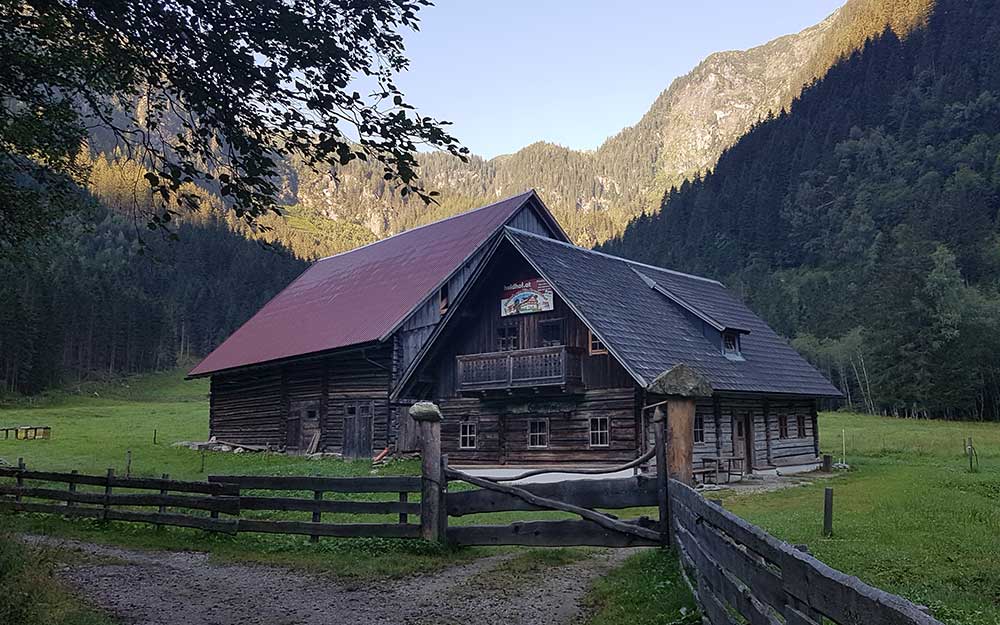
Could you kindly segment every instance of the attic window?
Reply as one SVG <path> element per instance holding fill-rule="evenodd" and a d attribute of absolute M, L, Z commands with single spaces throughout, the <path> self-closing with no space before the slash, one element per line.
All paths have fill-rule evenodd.
<path fill-rule="evenodd" d="M 449 305 L 449 296 L 448 285 L 446 284 L 440 288 L 439 295 L 439 306 L 440 314 L 443 315 L 447 312 Z"/>
<path fill-rule="evenodd" d="M 728 358 L 742 360 L 742 356 L 740 346 L 740 335 L 736 332 L 726 331 L 722 333 L 723 354 Z"/>
<path fill-rule="evenodd" d="M 589 331 L 589 355 L 599 355 L 608 353 L 607 347 L 605 345 L 592 331 Z"/>

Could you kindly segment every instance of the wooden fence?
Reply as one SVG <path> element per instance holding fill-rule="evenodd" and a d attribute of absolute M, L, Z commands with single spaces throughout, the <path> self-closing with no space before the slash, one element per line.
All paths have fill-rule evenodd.
<path fill-rule="evenodd" d="M 421 477 L 350 477 L 210 476 L 207 482 L 175 481 L 165 475 L 161 478 L 118 477 L 111 468 L 103 475 L 28 470 L 20 460 L 19 467 L 0 467 L 0 511 L 27 512 L 192 528 L 224 533 L 253 532 L 308 535 L 315 538 L 322 536 L 415 538 L 420 536 L 420 526 L 409 521 L 421 515 L 421 504 L 409 501 L 409 494 L 421 491 Z M 323 523 L 324 514 L 397 515 L 398 523 Z M 395 493 L 398 501 L 353 501 L 324 499 L 325 493 Z M 311 512 L 311 521 L 277 519 L 269 513 Z"/>
<path fill-rule="evenodd" d="M 711 625 L 822 625 L 830 622 L 843 625 L 942 625 L 918 606 L 898 596 L 867 585 L 856 578 L 832 569 L 807 553 L 777 539 L 718 505 L 708 501 L 683 483 L 671 479 L 669 487 L 672 523 L 675 543 L 683 565 L 705 616 Z"/>
<path fill-rule="evenodd" d="M 145 523 L 193 528 L 233 534 L 238 530 L 238 519 L 222 518 L 220 514 L 239 515 L 240 507 L 237 485 L 177 481 L 167 478 L 137 478 L 116 476 L 111 468 L 104 476 L 27 470 L 20 461 L 17 468 L 0 468 L 0 478 L 13 478 L 13 483 L 0 483 L 0 510 L 57 514 L 62 516 Z M 179 507 L 188 512 L 176 512 Z"/>
<path fill-rule="evenodd" d="M 420 525 L 409 522 L 411 518 L 421 516 L 421 507 L 419 503 L 408 502 L 409 494 L 421 491 L 421 478 L 405 476 L 329 478 L 325 477 L 239 476 L 209 476 L 209 482 L 236 488 L 240 507 L 238 531 L 306 535 L 316 538 L 323 536 L 416 538 L 420 536 Z M 376 515 L 398 515 L 398 523 L 324 523 L 321 516 L 325 513 Z M 396 493 L 398 501 L 357 501 L 324 499 L 325 493 Z M 301 511 L 312 513 L 311 521 L 277 520 L 264 518 L 247 518 L 246 511 L 275 512 Z M 310 493 L 308 498 L 289 496 L 289 491 Z"/>

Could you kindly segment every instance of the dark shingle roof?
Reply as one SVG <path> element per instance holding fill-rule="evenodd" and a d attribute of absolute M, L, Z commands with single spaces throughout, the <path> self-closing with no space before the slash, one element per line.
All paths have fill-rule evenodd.
<path fill-rule="evenodd" d="M 676 364 L 685 363 L 705 375 L 717 391 L 759 392 L 816 396 L 840 396 L 839 392 L 791 346 L 717 281 L 654 267 L 578 247 L 507 227 L 506 236 L 555 288 L 560 295 L 583 319 L 641 384 L 646 385 L 662 372 Z M 733 360 L 723 355 L 718 344 L 707 338 L 703 322 L 708 317 L 719 325 L 746 332 L 741 339 L 742 360 Z"/>

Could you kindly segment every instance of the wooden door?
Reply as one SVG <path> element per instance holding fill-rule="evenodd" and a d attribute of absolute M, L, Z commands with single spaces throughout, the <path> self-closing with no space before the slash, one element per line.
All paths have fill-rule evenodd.
<path fill-rule="evenodd" d="M 319 438 L 321 434 L 321 429 L 319 415 L 319 407 L 318 403 L 313 403 L 302 407 L 300 411 L 301 417 L 301 424 L 300 428 L 301 432 L 299 449 L 309 453 L 314 453 L 319 450 Z"/>
<path fill-rule="evenodd" d="M 733 458 L 743 458 L 743 471 L 749 473 L 752 462 L 752 443 L 753 443 L 750 418 L 750 413 L 741 413 L 743 414 L 734 415 L 732 421 Z"/>
<path fill-rule="evenodd" d="M 369 401 L 358 401 L 345 404 L 343 436 L 343 456 L 350 459 L 371 458 L 372 452 L 373 402 Z"/>
<path fill-rule="evenodd" d="M 300 411 L 296 409 L 290 410 L 286 419 L 286 434 L 285 447 L 289 449 L 298 449 L 300 444 L 301 436 L 301 420 Z"/>

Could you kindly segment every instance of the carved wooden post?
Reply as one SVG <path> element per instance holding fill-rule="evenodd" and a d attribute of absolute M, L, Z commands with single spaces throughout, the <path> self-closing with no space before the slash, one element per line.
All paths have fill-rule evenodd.
<path fill-rule="evenodd" d="M 666 434 L 668 462 L 669 471 L 672 477 L 688 485 L 693 485 L 693 439 L 695 408 L 695 402 L 694 398 L 678 397 L 671 397 L 667 404 Z"/>
<path fill-rule="evenodd" d="M 442 466 L 440 431 L 441 413 L 438 407 L 430 402 L 419 402 L 410 407 L 409 414 L 420 427 L 422 472 L 421 511 L 421 535 L 425 540 L 441 542 L 446 541 L 442 531 L 446 526 L 446 520 L 442 521 L 441 515 L 447 515 L 447 510 L 442 507 L 443 501 L 442 488 L 445 483 Z"/>
<path fill-rule="evenodd" d="M 666 410 L 666 429 L 667 463 L 671 477 L 689 485 L 693 482 L 694 425 L 697 397 L 711 397 L 714 391 L 706 378 L 686 365 L 680 364 L 660 374 L 646 389 L 650 396 L 665 398 Z M 658 413 L 662 411 L 661 406 L 656 409 Z"/>

